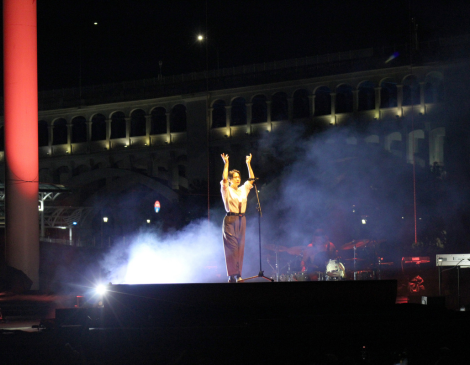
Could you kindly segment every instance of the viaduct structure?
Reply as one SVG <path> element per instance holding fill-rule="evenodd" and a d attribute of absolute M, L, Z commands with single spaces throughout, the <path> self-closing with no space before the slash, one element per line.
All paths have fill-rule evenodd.
<path fill-rule="evenodd" d="M 39 182 L 64 185 L 71 189 L 72 194 L 64 194 L 66 205 L 95 208 L 79 223 L 89 234 L 82 233 L 81 241 L 99 234 L 102 215 L 112 215 L 117 206 L 113 202 L 118 193 L 132 190 L 139 186 L 149 200 L 156 196 L 163 204 L 178 205 L 182 199 L 196 192 L 202 196 L 200 203 L 207 199 L 208 184 L 213 194 L 217 193 L 221 170 L 219 153 L 235 147 L 245 153 L 259 138 L 290 124 L 302 124 L 311 133 L 340 126 L 355 126 L 367 131 L 362 140 L 355 138 L 345 139 L 344 144 L 372 143 L 410 163 L 414 160 L 421 167 L 446 167 L 445 142 L 448 119 L 446 114 L 447 76 L 465 65 L 467 59 L 449 51 L 468 43 L 468 38 L 457 39 L 441 39 L 420 45 L 420 51 L 408 52 L 408 45 L 387 49 L 369 49 L 196 73 L 75 89 L 43 91 L 39 95 Z M 72 229 L 73 219 L 65 219 L 67 228 Z M 0 151 L 0 162 L 4 163 L 4 154 Z M 48 228 L 58 228 L 52 222 Z"/>

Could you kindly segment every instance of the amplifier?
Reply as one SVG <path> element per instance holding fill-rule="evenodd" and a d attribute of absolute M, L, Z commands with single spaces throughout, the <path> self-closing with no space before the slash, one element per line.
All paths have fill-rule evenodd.
<path fill-rule="evenodd" d="M 436 266 L 457 266 L 461 267 L 466 268 L 470 267 L 470 254 L 437 254 L 436 257 Z"/>

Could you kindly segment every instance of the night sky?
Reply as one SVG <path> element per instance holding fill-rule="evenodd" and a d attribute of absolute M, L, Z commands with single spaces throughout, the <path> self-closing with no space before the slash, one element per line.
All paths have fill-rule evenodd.
<path fill-rule="evenodd" d="M 159 60 L 163 61 L 162 70 L 163 75 L 202 71 L 205 67 L 205 46 L 196 41 L 196 35 L 208 28 L 208 68 L 227 67 L 322 54 L 366 47 L 406 43 L 410 38 L 410 16 L 416 17 L 420 40 L 470 33 L 470 1 L 452 0 L 452 7 L 442 0 L 438 3 L 420 0 L 376 1 L 342 1 L 228 0 L 183 0 L 161 1 L 139 0 L 38 0 L 38 38 L 39 90 L 78 86 L 81 71 L 82 86 L 155 77 L 159 74 Z"/>

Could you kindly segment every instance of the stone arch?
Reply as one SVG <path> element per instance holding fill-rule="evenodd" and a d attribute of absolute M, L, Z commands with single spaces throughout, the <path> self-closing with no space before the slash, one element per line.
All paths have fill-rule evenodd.
<path fill-rule="evenodd" d="M 224 100 L 218 99 L 213 102 L 212 107 L 212 128 L 217 128 L 226 127 L 226 105 Z"/>
<path fill-rule="evenodd" d="M 358 110 L 361 111 L 371 110 L 375 109 L 375 84 L 370 81 L 362 81 L 358 86 Z"/>
<path fill-rule="evenodd" d="M 111 133 L 110 138 L 112 139 L 125 138 L 126 136 L 126 120 L 125 115 L 122 111 L 117 111 L 112 113 L 111 118 Z"/>
<path fill-rule="evenodd" d="M 73 167 L 72 175 L 75 176 L 91 171 L 91 167 L 88 165 L 82 164 L 80 165 L 79 165 L 74 168 Z"/>
<path fill-rule="evenodd" d="M 231 107 L 231 126 L 244 125 L 248 124 L 247 123 L 247 119 L 246 104 L 245 98 L 241 97 L 237 97 L 232 100 Z"/>
<path fill-rule="evenodd" d="M 336 91 L 336 98 L 335 113 L 348 113 L 353 112 L 353 94 L 352 90 L 353 90 L 351 86 L 347 84 L 342 84 L 337 86 Z"/>
<path fill-rule="evenodd" d="M 252 98 L 252 118 L 251 122 L 254 124 L 263 123 L 267 122 L 267 108 L 266 97 L 267 96 L 259 94 L 261 95 L 257 95 Z"/>
<path fill-rule="evenodd" d="M 72 119 L 72 129 L 71 142 L 74 143 L 83 143 L 87 141 L 87 130 L 86 119 L 82 116 L 77 116 Z"/>
<path fill-rule="evenodd" d="M 146 136 L 146 113 L 141 109 L 136 109 L 131 112 L 130 129 L 130 137 Z"/>
<path fill-rule="evenodd" d="M 49 168 L 40 168 L 39 171 L 39 182 L 42 183 L 53 183 L 51 173 Z"/>
<path fill-rule="evenodd" d="M 92 116 L 91 121 L 91 125 L 92 129 L 91 134 L 91 141 L 98 141 L 105 140 L 107 139 L 106 132 L 106 119 L 104 115 L 102 114 L 96 114 Z"/>
<path fill-rule="evenodd" d="M 108 167 L 110 165 L 106 162 L 104 161 L 100 161 L 95 163 L 91 166 L 91 170 L 95 170 L 104 169 Z"/>
<path fill-rule="evenodd" d="M 314 93 L 315 95 L 315 116 L 320 116 L 327 115 L 331 114 L 331 90 L 326 86 L 321 86 L 316 88 Z"/>
<path fill-rule="evenodd" d="M 402 82 L 403 86 L 403 100 L 402 105 L 404 106 L 415 105 L 420 104 L 420 86 L 417 79 L 416 75 L 409 75 L 404 78 Z"/>
<path fill-rule="evenodd" d="M 52 139 L 53 145 L 67 144 L 67 121 L 63 118 L 59 118 L 53 121 L 53 135 Z"/>
<path fill-rule="evenodd" d="M 303 89 L 299 89 L 294 92 L 293 97 L 293 118 L 296 119 L 308 118 L 310 115 L 310 107 L 309 94 L 307 90 Z"/>
<path fill-rule="evenodd" d="M 431 165 L 437 162 L 439 166 L 444 165 L 444 149 L 445 129 L 444 127 L 440 127 L 434 129 L 429 132 L 429 161 Z"/>
<path fill-rule="evenodd" d="M 186 107 L 182 104 L 178 104 L 173 107 L 171 112 L 170 115 L 170 132 L 173 133 L 185 132 L 187 127 L 187 122 Z"/>
<path fill-rule="evenodd" d="M 288 118 L 288 107 L 287 94 L 284 92 L 278 92 L 273 95 L 272 94 L 271 111 L 271 120 L 274 121 L 278 121 L 287 120 Z"/>
<path fill-rule="evenodd" d="M 380 85 L 381 89 L 380 91 L 381 95 L 380 102 L 380 108 L 388 108 L 397 107 L 397 99 L 398 93 L 397 82 L 391 78 L 386 78 L 381 81 Z"/>
<path fill-rule="evenodd" d="M 178 194 L 167 186 L 151 178 L 136 172 L 128 170 L 109 168 L 100 168 L 75 176 L 69 180 L 69 184 L 75 186 L 83 186 L 104 179 L 110 179 L 114 181 L 118 179 L 121 179 L 121 184 L 110 184 L 95 192 L 95 194 L 84 202 L 85 207 L 95 200 L 103 193 L 108 192 L 118 192 L 124 190 L 133 184 L 139 183 L 157 191 L 170 201 L 174 202 L 178 200 Z"/>
<path fill-rule="evenodd" d="M 48 124 L 45 120 L 40 120 L 38 124 L 38 146 L 40 147 L 44 147 L 48 146 L 49 142 L 49 131 Z"/>
<path fill-rule="evenodd" d="M 407 161 L 413 161 L 413 154 L 417 157 L 422 158 L 425 156 L 428 151 L 428 147 L 425 143 L 426 143 L 424 130 L 420 129 L 416 129 L 408 133 L 407 150 Z"/>
<path fill-rule="evenodd" d="M 70 169 L 68 166 L 64 165 L 59 167 L 54 170 L 53 182 L 57 184 L 62 184 L 67 181 L 70 177 Z"/>
<path fill-rule="evenodd" d="M 432 103 L 441 102 L 444 100 L 444 96 L 443 75 L 438 72 L 431 72 L 426 75 L 425 79 L 424 94 L 425 103 Z"/>
<path fill-rule="evenodd" d="M 384 149 L 396 155 L 400 156 L 402 155 L 403 147 L 403 141 L 402 134 L 399 132 L 393 132 L 385 136 L 384 147 Z"/>
<path fill-rule="evenodd" d="M 166 109 L 163 107 L 156 107 L 151 110 L 151 119 L 150 134 L 153 135 L 159 134 L 163 134 L 167 133 L 167 124 Z"/>

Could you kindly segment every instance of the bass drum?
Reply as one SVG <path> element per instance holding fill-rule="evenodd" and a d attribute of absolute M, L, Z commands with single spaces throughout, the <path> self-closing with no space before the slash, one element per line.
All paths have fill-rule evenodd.
<path fill-rule="evenodd" d="M 309 281 L 309 278 L 307 273 L 305 272 L 297 272 L 293 274 L 293 281 Z"/>
<path fill-rule="evenodd" d="M 355 280 L 373 280 L 374 278 L 374 274 L 372 270 L 362 270 L 356 272 Z"/>
<path fill-rule="evenodd" d="M 326 276 L 328 280 L 340 280 L 345 278 L 345 268 L 343 264 L 338 260 L 332 260 L 330 259 L 327 265 L 326 270 Z"/>

